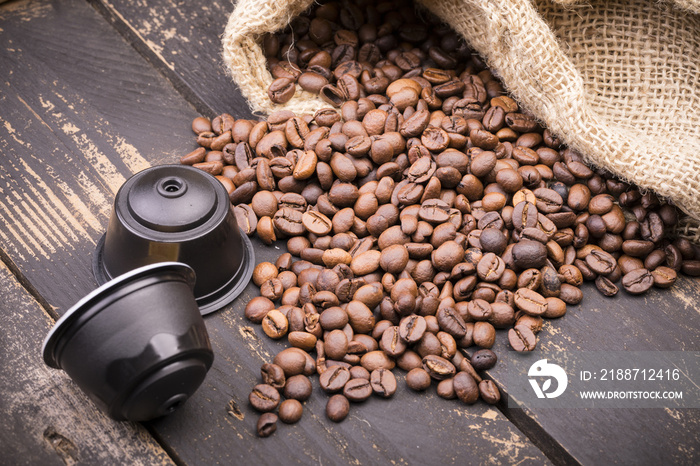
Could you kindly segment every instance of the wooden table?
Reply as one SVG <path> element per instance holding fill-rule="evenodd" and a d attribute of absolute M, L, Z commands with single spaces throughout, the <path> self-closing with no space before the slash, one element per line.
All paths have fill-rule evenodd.
<path fill-rule="evenodd" d="M 413 394 L 403 384 L 392 401 L 373 399 L 352 408 L 350 417 L 340 425 L 329 422 L 324 416 L 325 397 L 317 387 L 299 424 L 280 427 L 273 437 L 259 440 L 254 433 L 257 416 L 246 402 L 249 391 L 259 378 L 259 367 L 281 348 L 243 318 L 243 307 L 257 293 L 252 285 L 230 306 L 206 318 L 216 357 L 205 383 L 181 410 L 163 419 L 142 424 L 111 421 L 99 411 L 63 372 L 46 368 L 40 356 L 41 342 L 55 319 L 96 286 L 90 266 L 95 244 L 106 228 L 114 194 L 130 175 L 152 165 L 173 163 L 195 147 L 190 121 L 201 114 L 211 117 L 223 112 L 246 118 L 253 117 L 221 64 L 219 37 L 232 6 L 227 2 L 190 2 L 170 0 L 17 0 L 0 4 L 0 311 L 0 464 L 122 463 L 127 464 L 341 464 L 621 463 L 699 463 L 700 416 L 697 409 L 536 409 L 530 406 L 468 406 L 438 398 L 435 393 Z M 621 294 L 608 300 L 586 286 L 584 302 L 559 320 L 547 323 L 540 337 L 541 347 L 574 350 L 700 350 L 699 281 L 682 278 L 670 292 L 653 291 L 642 298 Z M 254 239 L 258 261 L 273 260 L 285 246 L 266 247 Z M 496 350 L 503 360 L 515 356 L 507 350 L 505 335 L 499 334 Z M 489 375 L 507 391 L 498 365 Z"/>

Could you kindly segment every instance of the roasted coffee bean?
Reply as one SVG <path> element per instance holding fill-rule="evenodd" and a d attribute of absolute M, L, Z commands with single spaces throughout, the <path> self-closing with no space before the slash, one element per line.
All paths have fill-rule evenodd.
<path fill-rule="evenodd" d="M 437 380 L 441 380 L 452 377 L 455 373 L 455 367 L 450 361 L 442 357 L 435 355 L 428 355 L 423 358 L 422 363 L 423 369 L 433 378 Z"/>
<path fill-rule="evenodd" d="M 382 351 L 372 350 L 363 355 L 361 358 L 360 364 L 366 369 L 371 372 L 372 371 L 381 368 L 389 369 L 390 370 L 394 368 L 395 362 L 391 359 Z M 355 337 L 357 338 L 359 335 Z"/>
<path fill-rule="evenodd" d="M 534 268 L 539 268 L 543 266 L 547 259 L 547 249 L 545 245 L 538 241 L 522 240 L 513 246 L 512 253 L 514 264 L 521 269 Z"/>
<path fill-rule="evenodd" d="M 496 334 L 495 329 L 491 323 L 487 322 L 474 322 L 473 332 L 472 336 L 474 344 L 482 348 L 490 348 L 494 346 Z"/>
<path fill-rule="evenodd" d="M 488 404 L 497 404 L 501 399 L 500 392 L 498 388 L 494 382 L 490 380 L 482 380 L 478 386 L 480 395 L 482 400 Z"/>
<path fill-rule="evenodd" d="M 533 228 L 537 226 L 538 216 L 538 212 L 536 207 L 532 202 L 524 201 L 517 204 L 514 208 L 512 217 L 513 221 L 513 225 L 516 231 L 520 231 L 526 228 Z"/>
<path fill-rule="evenodd" d="M 483 280 L 487 282 L 497 282 L 502 276 L 505 269 L 505 264 L 502 258 L 493 253 L 486 253 L 479 261 L 477 267 L 477 275 Z"/>
<path fill-rule="evenodd" d="M 318 236 L 324 236 L 331 232 L 332 226 L 331 220 L 321 213 L 314 211 L 307 211 L 302 214 L 301 221 L 306 230 Z"/>
<path fill-rule="evenodd" d="M 606 296 L 611 297 L 617 294 L 619 290 L 617 286 L 611 281 L 606 277 L 601 275 L 596 278 L 595 283 L 596 287 L 600 293 Z"/>
<path fill-rule="evenodd" d="M 345 385 L 351 378 L 350 371 L 342 366 L 333 366 L 329 368 L 319 376 L 319 383 L 322 389 L 327 393 L 336 393 L 342 390 Z"/>
<path fill-rule="evenodd" d="M 578 304 L 582 301 L 583 297 L 582 291 L 577 287 L 564 283 L 561 287 L 559 298 L 567 304 L 573 305 Z"/>
<path fill-rule="evenodd" d="M 276 431 L 277 425 L 278 416 L 274 413 L 266 412 L 261 415 L 257 423 L 257 435 L 263 438 L 268 437 Z"/>
<path fill-rule="evenodd" d="M 399 335 L 401 339 L 410 344 L 419 341 L 425 333 L 427 326 L 425 318 L 422 316 L 413 314 L 402 319 L 399 328 Z"/>
<path fill-rule="evenodd" d="M 274 363 L 282 368 L 286 377 L 289 378 L 289 377 L 303 373 L 306 365 L 306 361 L 305 352 L 302 351 L 295 348 L 287 348 L 276 355 L 273 360 Z"/>
<path fill-rule="evenodd" d="M 260 296 L 250 300 L 246 306 L 244 313 L 245 315 L 251 322 L 260 324 L 268 313 L 271 310 L 275 309 L 275 304 L 270 299 Z"/>
<path fill-rule="evenodd" d="M 527 288 L 520 288 L 515 293 L 514 298 L 514 302 L 517 307 L 528 315 L 539 316 L 545 313 L 547 309 L 547 302 L 545 298 L 537 292 Z"/>
<path fill-rule="evenodd" d="M 546 311 L 542 315 L 543 317 L 552 319 L 561 317 L 565 314 L 567 309 L 566 304 L 563 300 L 557 297 L 546 297 L 547 307 Z"/>
<path fill-rule="evenodd" d="M 616 268 L 617 263 L 614 257 L 605 251 L 594 249 L 586 256 L 585 260 L 586 264 L 595 272 L 602 275 L 608 275 Z"/>
<path fill-rule="evenodd" d="M 508 331 L 508 339 L 511 346 L 515 351 L 521 352 L 534 350 L 536 345 L 537 339 L 536 337 L 530 328 L 523 325 L 517 325 L 512 329 Z"/>
<path fill-rule="evenodd" d="M 677 278 L 677 274 L 675 270 L 671 268 L 663 266 L 656 267 L 651 273 L 654 281 L 654 285 L 660 288 L 667 288 L 672 286 L 675 282 Z"/>
<path fill-rule="evenodd" d="M 477 370 L 488 370 L 495 366 L 498 360 L 497 356 L 494 352 L 489 349 L 482 349 L 477 351 L 471 356 L 470 360 L 472 367 Z"/>
<path fill-rule="evenodd" d="M 685 274 L 693 277 L 700 276 L 700 260 L 684 260 L 681 269 L 681 271 Z"/>
<path fill-rule="evenodd" d="M 363 378 L 359 378 L 355 379 L 352 379 L 347 382 L 343 388 L 343 394 L 350 402 L 360 402 L 364 401 L 370 397 L 373 391 L 370 381 Z"/>
<path fill-rule="evenodd" d="M 493 228 L 488 228 L 482 231 L 479 240 L 480 245 L 482 250 L 488 253 L 490 252 L 500 256 L 504 252 L 508 242 L 506 237 L 501 230 Z"/>
<path fill-rule="evenodd" d="M 273 339 L 278 339 L 283 337 L 288 332 L 288 322 L 286 317 L 279 311 L 274 309 L 269 311 L 262 321 L 263 330 L 267 336 Z"/>
<path fill-rule="evenodd" d="M 387 398 L 393 396 L 397 388 L 397 383 L 396 378 L 390 370 L 384 369 L 376 369 L 370 373 L 370 382 L 372 390 L 374 393 L 382 397 Z"/>
<path fill-rule="evenodd" d="M 299 374 L 289 377 L 287 380 L 284 389 L 284 396 L 288 399 L 295 399 L 301 401 L 306 401 L 311 396 L 312 390 L 312 384 L 310 378 L 303 374 Z"/>
<path fill-rule="evenodd" d="M 344 395 L 340 394 L 337 394 L 330 397 L 326 405 L 326 415 L 331 421 L 336 422 L 340 422 L 346 418 L 349 412 L 350 407 L 348 399 Z"/>
<path fill-rule="evenodd" d="M 407 344 L 399 337 L 399 327 L 395 326 L 389 326 L 382 334 L 379 346 L 389 357 L 399 357 L 407 348 Z"/>
<path fill-rule="evenodd" d="M 465 336 L 467 328 L 463 318 L 452 308 L 443 308 L 438 310 L 436 315 L 440 328 L 450 334 L 457 339 L 459 339 Z"/>
<path fill-rule="evenodd" d="M 303 412 L 303 406 L 298 400 L 294 399 L 287 399 L 280 404 L 279 409 L 278 415 L 280 420 L 285 423 L 290 424 L 296 423 L 301 419 Z"/>
<path fill-rule="evenodd" d="M 282 104 L 288 102 L 293 96 L 295 92 L 295 82 L 291 79 L 282 77 L 274 80 L 268 89 L 268 95 L 271 101 L 278 104 Z"/>
<path fill-rule="evenodd" d="M 348 337 L 341 329 L 336 329 L 330 331 L 325 337 L 324 342 L 324 346 L 326 357 L 331 359 L 340 360 L 346 355 L 348 347 Z"/>
<path fill-rule="evenodd" d="M 268 412 L 276 409 L 280 402 L 280 394 L 276 388 L 267 384 L 258 384 L 253 389 L 249 397 L 249 401 L 252 407 L 258 411 L 263 412 Z"/>
<path fill-rule="evenodd" d="M 405 378 L 407 386 L 412 390 L 417 391 L 423 391 L 430 387 L 431 383 L 431 376 L 426 370 L 421 367 L 417 367 L 412 369 L 407 373 Z"/>
<path fill-rule="evenodd" d="M 364 367 L 360 366 L 353 366 L 348 370 L 350 371 L 351 379 L 358 378 L 363 378 L 365 379 L 370 380 L 370 372 L 365 369 Z"/>
<path fill-rule="evenodd" d="M 264 363 L 261 368 L 261 372 L 262 378 L 264 383 L 273 387 L 279 389 L 283 388 L 286 382 L 286 378 L 283 370 L 279 365 L 268 363 Z"/>
<path fill-rule="evenodd" d="M 456 396 L 462 402 L 468 404 L 473 404 L 479 399 L 479 389 L 477 384 L 473 377 L 468 372 L 460 371 L 453 377 L 453 384 Z"/>
<path fill-rule="evenodd" d="M 631 294 L 641 294 L 647 291 L 654 283 L 654 277 L 646 268 L 638 268 L 626 274 L 622 277 L 622 283 L 624 290 Z"/>

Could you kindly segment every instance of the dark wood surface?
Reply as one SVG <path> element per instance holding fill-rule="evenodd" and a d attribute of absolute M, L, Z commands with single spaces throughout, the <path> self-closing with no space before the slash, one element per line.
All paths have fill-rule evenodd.
<path fill-rule="evenodd" d="M 219 38 L 232 4 L 158 0 L 22 1 L 0 4 L 0 254 L 26 292 L 9 276 L 18 297 L 1 305 L 4 313 L 23 311 L 41 322 L 44 310 L 56 317 L 96 286 L 90 270 L 93 250 L 109 219 L 113 195 L 128 176 L 148 166 L 174 162 L 195 147 L 188 123 L 200 113 L 210 116 L 226 111 L 237 117 L 251 117 L 247 105 L 225 73 L 221 62 Z M 324 414 L 325 398 L 314 379 L 315 393 L 305 406 L 304 419 L 294 426 L 281 425 L 274 437 L 259 440 L 253 432 L 257 416 L 247 404 L 247 395 L 259 377 L 259 366 L 282 348 L 241 316 L 246 301 L 257 294 L 252 284 L 233 304 L 205 319 L 217 358 L 203 385 L 178 413 L 144 425 L 153 437 L 139 433 L 130 449 L 115 438 L 114 455 L 161 460 L 163 453 L 152 448 L 154 437 L 171 459 L 183 464 L 244 463 L 439 463 L 583 463 L 696 463 L 698 458 L 698 410 L 577 410 L 489 407 L 481 403 L 470 407 L 439 399 L 434 393 L 413 395 L 403 385 L 392 401 L 373 399 L 353 408 L 348 419 L 340 424 L 329 423 Z M 548 323 L 539 337 L 542 347 L 572 350 L 699 350 L 700 323 L 697 304 L 700 293 L 699 281 L 684 279 L 672 290 L 635 298 L 623 294 L 609 300 L 588 287 L 585 301 L 562 318 Z M 108 429 L 126 429 L 125 425 L 100 417 L 87 399 L 77 409 L 55 405 L 53 414 L 65 411 L 66 420 L 79 413 L 96 418 Z M 35 329 L 24 333 L 23 353 L 38 352 L 45 329 L 25 321 L 15 324 Z M 499 334 L 496 350 L 504 363 L 489 373 L 503 388 L 503 368 L 515 355 L 507 350 L 505 334 Z M 275 259 L 285 246 L 265 247 L 254 239 L 258 261 Z M 3 373 L 0 382 L 9 387 L 21 384 L 16 375 Z M 20 428 L 38 433 L 35 418 L 27 418 Z M 24 455 L 12 436 L 15 456 Z M 88 462 L 101 462 L 97 449 Z M 41 368 L 56 378 L 57 372 Z"/>

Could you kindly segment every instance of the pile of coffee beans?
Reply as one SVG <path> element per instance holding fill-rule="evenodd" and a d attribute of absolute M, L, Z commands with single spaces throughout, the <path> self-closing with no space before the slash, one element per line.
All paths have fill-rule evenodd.
<path fill-rule="evenodd" d="M 320 95 L 331 107 L 307 116 L 280 110 L 259 123 L 222 114 L 212 120 L 197 117 L 192 126 L 200 147 L 180 160 L 215 175 L 227 189 L 241 230 L 268 243 L 287 238 L 287 251 L 273 263 L 258 263 L 252 278 L 262 294 L 248 302 L 244 314 L 272 339 L 286 338 L 291 346 L 261 368 L 262 381 L 250 394 L 250 404 L 262 413 L 257 432 L 263 437 L 275 432 L 277 419 L 290 424 L 299 420 L 313 388 L 309 377 L 318 373 L 321 389 L 328 394 L 327 415 L 334 422 L 346 418 L 352 402 L 360 402 L 373 395 L 390 398 L 398 388 L 394 368 L 404 370 L 406 387 L 421 392 L 435 383 L 439 397 L 497 403 L 501 396 L 495 384 L 478 373 L 494 366 L 498 359 L 492 350 L 498 329 L 507 329 L 508 344 L 516 351 L 534 351 L 543 320 L 557 318 L 584 298 L 579 285 L 591 280 L 606 297 L 617 294 L 620 286 L 630 295 L 672 286 L 679 272 L 700 276 L 700 256 L 696 247 L 684 239 L 666 238 L 680 216 L 674 206 L 586 164 L 580 154 L 565 146 L 506 94 L 495 76 L 455 33 L 423 11 L 419 18 L 413 5 L 396 1 L 322 2 L 283 32 L 261 38 L 274 81 L 268 92 L 272 102 L 288 102 L 297 86 Z"/>

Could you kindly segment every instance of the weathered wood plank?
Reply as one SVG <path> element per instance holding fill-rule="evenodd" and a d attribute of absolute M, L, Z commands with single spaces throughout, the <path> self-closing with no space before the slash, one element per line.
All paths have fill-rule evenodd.
<path fill-rule="evenodd" d="M 149 0 L 89 0 L 129 41 L 138 51 L 160 70 L 199 112 L 210 117 L 224 112 L 235 113 L 243 118 L 252 118 L 246 99 L 242 97 L 237 87 L 224 71 L 220 38 L 229 15 L 233 10 L 235 1 L 226 2 L 193 3 L 180 0 L 153 1 Z"/>
<path fill-rule="evenodd" d="M 0 69 L 0 119 L 0 149 L 4 155 L 0 161 L 0 247 L 44 299 L 60 314 L 95 286 L 89 269 L 95 243 L 106 226 L 114 193 L 125 178 L 145 165 L 176 161 L 178 155 L 193 148 L 188 126 L 196 113 L 167 82 L 136 53 L 92 8 L 78 0 L 59 2 L 18 2 L 9 10 L 0 10 L 0 60 L 9 65 Z M 281 347 L 264 336 L 259 327 L 249 329 L 242 312 L 245 303 L 256 293 L 252 285 L 234 304 L 206 319 L 217 358 L 203 386 L 180 411 L 147 426 L 177 459 L 191 464 L 349 462 L 368 464 L 428 462 L 501 462 L 546 463 L 546 457 L 497 410 L 482 404 L 468 407 L 409 392 L 404 386 L 389 405 L 378 399 L 353 408 L 351 418 L 336 426 L 325 419 L 325 397 L 317 392 L 307 404 L 303 421 L 294 426 L 281 426 L 273 438 L 262 440 L 254 436 L 257 416 L 248 405 L 247 396 L 259 377 L 259 367 Z M 274 260 L 282 250 L 264 246 L 256 240 L 257 261 Z"/>
<path fill-rule="evenodd" d="M 541 409 L 521 405 L 522 409 L 506 409 L 505 413 L 525 432 L 535 438 L 544 439 L 542 432 L 554 442 L 552 456 L 564 459 L 568 456 L 583 464 L 602 463 L 627 464 L 694 464 L 700 459 L 700 440 L 697 435 L 700 424 L 700 410 L 649 408 L 625 409 Z M 670 291 L 654 289 L 644 296 L 632 296 L 621 291 L 615 298 L 605 298 L 590 284 L 584 284 L 585 299 L 581 304 L 570 308 L 564 318 L 548 321 L 540 334 L 540 351 L 556 352 L 597 351 L 700 351 L 700 281 L 682 276 Z M 505 334 L 497 344 L 497 352 L 504 362 L 489 372 L 498 383 L 506 382 L 508 362 L 523 356 L 508 350 Z"/>
<path fill-rule="evenodd" d="M 115 461 L 142 465 L 173 464 L 169 457 L 141 425 L 135 423 L 117 422 L 102 414 L 65 373 L 48 368 L 44 363 L 41 354 L 42 341 L 53 322 L 32 297 L 18 282 L 6 266 L 0 262 L 0 293 L 3 298 L 0 304 L 3 321 L 0 330 L 0 431 L 2 464 L 41 464 L 45 465 L 106 464 Z"/>

